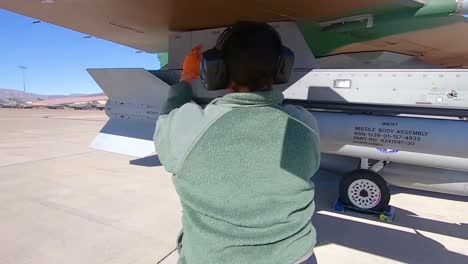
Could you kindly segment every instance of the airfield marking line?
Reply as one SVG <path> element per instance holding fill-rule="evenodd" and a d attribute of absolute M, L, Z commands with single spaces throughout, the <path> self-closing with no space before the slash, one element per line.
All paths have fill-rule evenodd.
<path fill-rule="evenodd" d="M 98 152 L 95 150 L 89 150 L 91 151 L 76 153 L 72 154 L 63 156 L 59 156 L 41 159 L 28 161 L 24 162 L 17 163 L 0 166 L 0 170 L 2 168 L 6 168 L 21 165 L 25 165 L 31 163 L 54 160 L 55 159 L 64 158 L 78 156 L 91 153 Z"/>
<path fill-rule="evenodd" d="M 99 216 L 85 211 L 81 209 L 69 206 L 55 202 L 42 199 L 32 198 L 26 198 L 28 202 L 42 206 L 52 210 L 56 210 L 68 215 L 77 217 L 85 221 L 96 224 L 101 225 L 114 230 L 125 233 L 129 233 L 137 236 L 141 239 L 152 242 L 156 242 L 157 239 L 151 236 L 144 233 L 126 228 L 123 228 L 117 225 L 110 221 L 99 219 Z"/>
<path fill-rule="evenodd" d="M 62 204 L 51 201 L 49 201 L 35 197 L 33 198 L 28 197 L 27 200 L 31 203 L 40 205 L 49 209 L 56 210 L 63 212 L 63 213 L 78 217 L 87 221 L 98 224 L 106 226 L 113 227 L 112 225 L 104 220 L 99 219 L 99 217 L 92 214 L 86 212 L 77 208 L 70 207 Z M 117 229 L 117 230 L 122 231 L 124 230 L 121 230 Z"/>
<path fill-rule="evenodd" d="M 175 248 L 160 260 L 157 262 L 156 263 L 156 264 L 160 264 L 161 263 L 171 255 L 177 250 L 177 247 Z"/>
<path fill-rule="evenodd" d="M 154 243 L 157 239 L 151 236 L 141 232 L 125 228 L 123 228 L 105 220 L 99 219 L 99 216 L 85 211 L 81 209 L 69 206 L 55 202 L 46 200 L 40 198 L 29 196 L 24 197 L 24 201 L 31 204 L 38 205 L 44 207 L 48 209 L 57 211 L 67 215 L 77 217 L 87 222 L 103 226 L 107 228 L 115 230 L 120 232 L 133 234 L 138 236 L 140 238 Z M 17 212 L 7 207 L 0 205 L 1 210 L 8 211 L 14 214 Z"/>

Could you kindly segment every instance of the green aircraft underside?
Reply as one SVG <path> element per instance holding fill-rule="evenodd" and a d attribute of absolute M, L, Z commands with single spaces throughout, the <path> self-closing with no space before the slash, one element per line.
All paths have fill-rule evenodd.
<path fill-rule="evenodd" d="M 394 6 L 380 7 L 376 9 L 360 10 L 349 15 L 349 17 L 358 15 L 371 14 L 374 19 L 372 27 L 367 28 L 367 21 L 348 22 L 337 24 L 327 27 L 321 27 L 319 23 L 308 21 L 298 21 L 298 25 L 303 34 L 305 39 L 315 56 L 320 57 L 328 55 L 338 48 L 351 44 L 373 40 L 392 35 L 400 34 L 438 27 L 456 23 L 465 18 L 461 16 L 455 15 L 457 3 L 453 0 L 429 0 L 425 5 L 421 4 L 413 6 Z"/>
<path fill-rule="evenodd" d="M 158 53 L 159 63 L 160 61 L 160 67 L 162 68 L 168 64 L 169 56 L 169 54 L 167 53 Z"/>

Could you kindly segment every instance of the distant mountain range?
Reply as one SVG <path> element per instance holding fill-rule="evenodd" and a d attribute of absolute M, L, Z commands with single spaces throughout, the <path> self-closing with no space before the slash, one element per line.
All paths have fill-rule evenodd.
<path fill-rule="evenodd" d="M 3 101 L 8 102 L 11 98 L 15 101 L 30 102 L 45 100 L 54 99 L 66 98 L 70 97 L 93 96 L 99 96 L 104 95 L 103 93 L 91 94 L 81 94 L 59 95 L 45 95 L 30 93 L 24 93 L 23 91 L 8 89 L 1 89 L 0 87 L 0 102 Z"/>

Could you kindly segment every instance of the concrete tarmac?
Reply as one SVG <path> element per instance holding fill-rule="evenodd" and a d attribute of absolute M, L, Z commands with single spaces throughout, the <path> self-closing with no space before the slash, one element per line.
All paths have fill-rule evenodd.
<path fill-rule="evenodd" d="M 91 263 L 134 264 L 177 263 L 177 253 L 169 254 L 175 247 L 175 239 L 181 227 L 181 209 L 171 181 L 171 177 L 154 158 L 141 159 L 93 150 L 87 147 L 107 119 L 102 111 L 0 109 L 0 264 L 33 264 Z M 315 178 L 317 211 L 313 218 L 318 234 L 318 244 L 315 250 L 319 264 L 334 263 L 468 263 L 468 198 L 397 188 L 392 188 L 393 194 L 391 204 L 396 208 L 396 218 L 394 224 L 380 223 L 375 216 L 348 212 L 341 214 L 330 209 L 337 194 L 338 177 L 321 171 Z"/>

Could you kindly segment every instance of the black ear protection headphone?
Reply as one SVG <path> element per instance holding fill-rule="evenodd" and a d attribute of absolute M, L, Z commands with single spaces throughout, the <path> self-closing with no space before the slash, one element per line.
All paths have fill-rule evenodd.
<path fill-rule="evenodd" d="M 217 90 L 226 89 L 228 84 L 229 78 L 226 65 L 223 58 L 223 51 L 224 45 L 232 34 L 234 27 L 230 25 L 219 37 L 215 47 L 209 50 L 205 51 L 202 55 L 201 74 L 201 78 L 207 90 Z M 286 46 L 281 45 L 281 52 L 278 58 L 275 70 L 274 84 L 284 84 L 288 82 L 292 73 L 295 59 L 294 52 Z M 269 26 L 268 27 L 281 41 L 281 39 L 277 31 L 273 27 Z"/>

